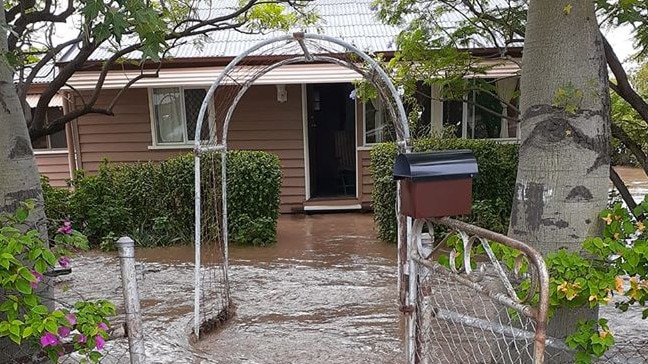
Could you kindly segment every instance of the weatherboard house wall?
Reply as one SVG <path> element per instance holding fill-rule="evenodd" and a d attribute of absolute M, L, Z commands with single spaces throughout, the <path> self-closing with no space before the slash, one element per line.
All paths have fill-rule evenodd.
<path fill-rule="evenodd" d="M 303 135 L 301 101 L 301 85 L 289 85 L 286 90 L 290 96 L 284 104 L 276 101 L 276 87 L 267 85 L 252 87 L 242 99 L 231 121 L 228 138 L 228 149 L 261 150 L 276 154 L 280 159 L 282 169 L 281 212 L 301 210 L 305 195 Z M 78 137 L 78 154 L 79 168 L 95 174 L 104 159 L 118 163 L 125 163 L 143 161 L 161 161 L 183 153 L 192 153 L 192 145 L 172 146 L 154 146 L 149 106 L 149 91 L 145 88 L 133 88 L 126 92 L 115 107 L 115 116 L 87 115 L 77 119 L 76 126 Z M 118 90 L 108 90 L 101 93 L 100 102 L 107 104 Z"/>

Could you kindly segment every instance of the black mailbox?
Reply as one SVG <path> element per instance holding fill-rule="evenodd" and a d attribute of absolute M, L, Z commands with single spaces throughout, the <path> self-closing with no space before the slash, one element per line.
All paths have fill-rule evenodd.
<path fill-rule="evenodd" d="M 472 179 L 478 172 L 477 162 L 471 150 L 452 150 L 430 152 L 399 154 L 396 159 L 394 170 L 394 178 L 401 181 L 401 212 L 405 215 L 415 218 L 427 218 L 460 215 L 470 214 L 472 203 Z"/>

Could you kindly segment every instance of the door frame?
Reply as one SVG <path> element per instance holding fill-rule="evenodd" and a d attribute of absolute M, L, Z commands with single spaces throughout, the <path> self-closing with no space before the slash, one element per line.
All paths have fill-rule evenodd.
<path fill-rule="evenodd" d="M 311 171 L 309 145 L 309 130 L 308 97 L 308 84 L 302 82 L 301 86 L 302 120 L 303 149 L 304 161 L 305 201 L 311 200 L 311 184 L 310 177 Z M 362 183 L 360 169 L 359 171 L 358 134 L 358 100 L 354 100 L 354 109 L 353 113 L 354 125 L 354 146 L 353 150 L 355 161 L 355 178 L 356 182 L 355 187 L 355 196 L 339 196 L 339 199 L 359 199 L 360 183 Z M 356 209 L 358 205 L 353 205 L 352 208 Z M 313 83 L 310 85 L 316 85 L 319 83 Z M 337 209 L 345 209 L 338 206 Z"/>

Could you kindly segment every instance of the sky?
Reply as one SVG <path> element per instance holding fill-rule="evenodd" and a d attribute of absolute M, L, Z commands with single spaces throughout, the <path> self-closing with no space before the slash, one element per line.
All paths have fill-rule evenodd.
<path fill-rule="evenodd" d="M 636 62 L 629 61 L 628 59 L 635 51 L 632 40 L 631 33 L 632 28 L 629 26 L 625 26 L 621 27 L 617 27 L 605 30 L 604 28 L 603 33 L 606 37 L 613 48 L 619 59 L 623 62 L 626 67 L 632 68 L 637 66 Z"/>

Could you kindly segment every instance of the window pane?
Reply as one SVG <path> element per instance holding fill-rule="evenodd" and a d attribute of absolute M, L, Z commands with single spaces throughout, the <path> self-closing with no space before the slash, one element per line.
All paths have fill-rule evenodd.
<path fill-rule="evenodd" d="M 54 149 L 57 148 L 66 148 L 67 146 L 65 128 L 49 136 L 50 140 L 50 148 Z M 56 107 L 49 107 L 47 111 L 47 119 L 48 123 L 57 119 L 63 116 L 62 108 Z"/>
<path fill-rule="evenodd" d="M 184 127 L 182 117 L 180 88 L 161 88 L 159 89 L 154 89 L 152 94 L 153 98 L 154 113 L 157 135 L 157 143 L 179 143 L 184 142 Z"/>
<path fill-rule="evenodd" d="M 502 121 L 502 107 L 500 101 L 494 96 L 486 92 L 475 92 L 474 97 L 474 111 L 472 123 L 469 123 L 468 137 L 476 139 L 495 138 L 499 138 Z"/>
<path fill-rule="evenodd" d="M 62 130 L 57 132 L 51 135 L 50 136 L 50 146 L 52 149 L 61 148 L 66 148 L 67 146 L 65 129 Z"/>
<path fill-rule="evenodd" d="M 187 136 L 188 140 L 194 140 L 197 123 L 197 120 L 201 105 L 207 93 L 206 89 L 187 89 L 184 91 L 185 103 L 185 111 L 187 127 Z M 209 109 L 208 109 L 204 116 L 201 131 L 201 140 L 209 140 L 209 128 L 208 115 Z"/>
<path fill-rule="evenodd" d="M 451 129 L 454 134 L 458 137 L 462 136 L 463 105 L 463 104 L 462 101 L 449 100 L 443 102 L 443 129 Z"/>
<path fill-rule="evenodd" d="M 379 99 L 373 99 L 365 102 L 365 144 L 386 142 L 395 140 L 395 134 L 389 114 L 382 106 Z"/>
<path fill-rule="evenodd" d="M 35 149 L 48 149 L 48 143 L 47 136 L 43 136 L 34 141 L 32 141 L 32 148 Z"/>
<path fill-rule="evenodd" d="M 410 119 L 410 133 L 413 138 L 427 138 L 431 136 L 432 127 L 431 112 L 431 87 L 421 82 L 417 82 L 416 91 L 413 95 L 413 99 L 406 102 L 404 106 L 406 113 Z M 418 116 L 413 115 L 413 110 L 417 110 Z"/>

